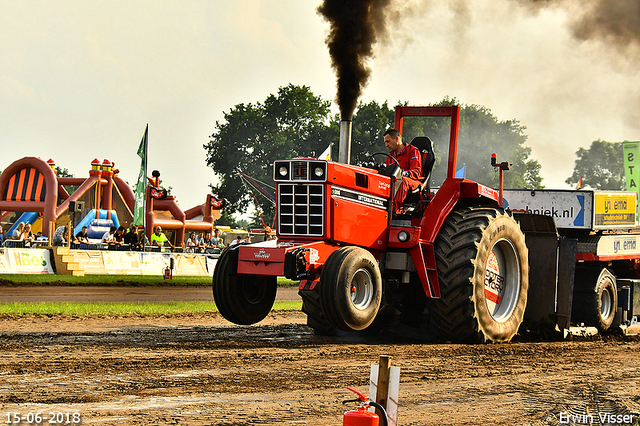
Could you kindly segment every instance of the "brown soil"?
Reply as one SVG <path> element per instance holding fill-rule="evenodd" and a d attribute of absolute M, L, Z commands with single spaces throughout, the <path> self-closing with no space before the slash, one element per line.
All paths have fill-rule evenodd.
<path fill-rule="evenodd" d="M 640 340 L 631 337 L 595 338 L 561 342 L 478 345 L 431 344 L 403 330 L 371 340 L 313 336 L 301 312 L 272 313 L 262 324 L 248 327 L 231 325 L 216 314 L 183 315 L 156 317 L 68 317 L 50 316 L 0 317 L 0 422 L 6 423 L 14 412 L 24 415 L 40 412 L 49 418 L 52 413 L 79 413 L 83 424 L 157 425 L 162 424 L 206 425 L 341 425 L 343 411 L 355 408 L 353 403 L 344 406 L 341 402 L 354 396 L 344 388 L 352 385 L 367 394 L 370 363 L 377 363 L 380 355 L 390 355 L 392 364 L 401 368 L 399 425 L 560 425 L 560 413 L 593 413 L 609 410 L 640 414 Z"/>

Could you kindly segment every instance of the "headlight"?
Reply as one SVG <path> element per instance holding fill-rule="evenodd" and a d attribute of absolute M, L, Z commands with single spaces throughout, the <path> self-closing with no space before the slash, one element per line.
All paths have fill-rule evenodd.
<path fill-rule="evenodd" d="M 400 242 L 404 243 L 408 241 L 410 237 L 409 233 L 403 230 L 398 233 L 397 237 Z"/>
<path fill-rule="evenodd" d="M 282 166 L 279 168 L 279 172 L 280 176 L 284 177 L 285 176 L 288 174 L 288 168 L 284 166 Z"/>
<path fill-rule="evenodd" d="M 309 179 L 313 181 L 322 181 L 326 180 L 327 170 L 327 163 L 320 161 L 309 162 Z"/>

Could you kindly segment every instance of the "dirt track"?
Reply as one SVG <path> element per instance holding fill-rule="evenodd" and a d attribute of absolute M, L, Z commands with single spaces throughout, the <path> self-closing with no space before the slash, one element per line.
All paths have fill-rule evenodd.
<path fill-rule="evenodd" d="M 390 355 L 393 365 L 401 367 L 399 425 L 559 425 L 560 413 L 591 414 L 597 423 L 598 414 L 613 410 L 633 414 L 636 422 L 640 413 L 640 341 L 636 338 L 614 338 L 546 343 L 520 343 L 485 345 L 430 344 L 402 333 L 367 342 L 314 336 L 304 324 L 305 317 L 297 312 L 271 314 L 261 325 L 249 327 L 232 326 L 215 314 L 190 315 L 152 318 L 124 317 L 0 317 L 0 422 L 7 422 L 7 413 L 80 413 L 83 424 L 288 425 L 341 425 L 343 412 L 354 405 L 342 406 L 341 401 L 352 397 L 345 387 L 351 385 L 367 393 L 369 364 L 378 362 L 379 355 Z"/>

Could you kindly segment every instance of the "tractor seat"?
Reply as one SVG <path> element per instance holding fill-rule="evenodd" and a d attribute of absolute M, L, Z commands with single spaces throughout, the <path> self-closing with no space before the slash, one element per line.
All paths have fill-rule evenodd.
<path fill-rule="evenodd" d="M 424 181 L 420 187 L 413 191 L 414 193 L 429 192 L 431 188 L 429 184 L 431 172 L 435 162 L 435 154 L 433 150 L 432 142 L 430 138 L 426 136 L 419 137 L 416 137 L 412 140 L 411 145 L 415 146 L 420 152 L 422 156 L 422 165 Z"/>

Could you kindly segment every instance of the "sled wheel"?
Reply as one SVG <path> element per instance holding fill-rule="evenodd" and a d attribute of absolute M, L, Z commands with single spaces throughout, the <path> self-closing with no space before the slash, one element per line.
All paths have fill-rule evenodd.
<path fill-rule="evenodd" d="M 375 319 L 381 304 L 382 290 L 382 281 L 379 267 L 373 255 L 365 249 L 357 247 L 344 247 L 335 251 L 330 255 L 321 272 L 320 284 L 320 299 L 322 311 L 331 325 L 339 330 L 348 331 L 358 331 L 367 328 Z"/>
<path fill-rule="evenodd" d="M 601 269 L 588 268 L 576 272 L 575 280 L 576 288 L 574 295 L 572 314 L 572 321 L 575 323 L 583 323 L 588 326 L 594 326 L 601 332 L 608 330 L 613 323 L 615 317 L 617 306 L 617 288 L 615 276 L 606 268 Z"/>
<path fill-rule="evenodd" d="M 503 213 L 501 209 L 482 207 L 453 210 L 443 224 L 436 239 L 435 250 L 441 299 L 431 299 L 430 308 L 433 324 L 444 339 L 457 342 L 509 341 L 517 332 L 523 318 L 527 302 L 528 280 L 528 254 L 523 233 L 513 218 Z"/>
<path fill-rule="evenodd" d="M 241 325 L 250 325 L 261 321 L 269 314 L 275 300 L 277 289 L 277 278 L 273 276 L 265 276 L 237 274 L 238 254 L 238 249 L 227 249 L 222 254 L 217 262 L 213 277 L 213 297 L 220 314 L 230 322 Z"/>

